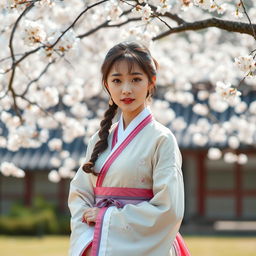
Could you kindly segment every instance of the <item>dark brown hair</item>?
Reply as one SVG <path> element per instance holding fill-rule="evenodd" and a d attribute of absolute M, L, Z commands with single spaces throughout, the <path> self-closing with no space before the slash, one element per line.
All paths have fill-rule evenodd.
<path fill-rule="evenodd" d="M 105 58 L 101 68 L 102 78 L 102 82 L 105 88 L 109 92 L 106 87 L 108 75 L 113 65 L 118 62 L 123 60 L 127 61 L 129 72 L 132 70 L 134 63 L 138 64 L 148 77 L 150 83 L 152 83 L 157 71 L 158 65 L 157 61 L 152 57 L 148 49 L 143 45 L 136 42 L 124 42 L 116 45 L 109 50 Z M 113 102 L 113 105 L 109 105 L 109 107 L 105 113 L 103 119 L 100 124 L 99 136 L 100 140 L 96 143 L 89 161 L 82 166 L 83 170 L 88 173 L 92 173 L 97 176 L 97 173 L 93 169 L 93 168 L 98 157 L 100 153 L 107 149 L 108 145 L 108 140 L 109 130 L 112 124 L 112 120 L 116 114 L 118 106 Z M 150 92 L 148 92 L 147 97 L 149 96 Z"/>

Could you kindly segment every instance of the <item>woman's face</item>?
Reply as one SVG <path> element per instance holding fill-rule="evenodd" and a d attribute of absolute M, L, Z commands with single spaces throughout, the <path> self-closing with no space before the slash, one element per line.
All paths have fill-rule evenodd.
<path fill-rule="evenodd" d="M 140 67 L 137 63 L 134 63 L 132 68 L 130 72 L 127 62 L 124 60 L 115 63 L 110 70 L 107 79 L 107 87 L 113 100 L 118 107 L 122 110 L 123 114 L 127 116 L 134 117 L 144 109 L 146 105 L 146 96 L 148 91 L 152 88 L 153 84 L 150 84 L 148 77 L 144 71 Z"/>

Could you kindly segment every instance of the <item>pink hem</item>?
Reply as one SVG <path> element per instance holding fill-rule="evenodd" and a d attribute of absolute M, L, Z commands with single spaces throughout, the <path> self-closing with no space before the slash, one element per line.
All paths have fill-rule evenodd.
<path fill-rule="evenodd" d="M 109 208 L 105 207 L 102 207 L 104 208 L 100 208 L 100 210 L 97 216 L 96 221 L 94 232 L 93 242 L 92 245 L 92 249 L 91 256 L 96 256 L 98 255 L 101 239 L 102 226 L 103 222 L 104 215 L 107 209 Z"/>
<path fill-rule="evenodd" d="M 175 241 L 176 239 L 178 246 L 180 250 L 180 256 L 191 256 L 189 251 L 180 233 L 177 233 Z"/>

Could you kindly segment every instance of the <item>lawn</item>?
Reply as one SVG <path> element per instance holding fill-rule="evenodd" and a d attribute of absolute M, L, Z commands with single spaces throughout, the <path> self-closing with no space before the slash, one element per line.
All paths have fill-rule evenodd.
<path fill-rule="evenodd" d="M 191 252 L 192 256 L 256 256 L 256 237 L 202 237 L 190 236 L 184 238 Z M 0 236 L 0 249 L 1 247 L 0 256 L 11 256 L 15 255 L 24 256 L 63 256 L 67 255 L 68 247 L 68 237 L 54 236 L 48 236 L 40 238 L 32 237 L 12 237 Z"/>

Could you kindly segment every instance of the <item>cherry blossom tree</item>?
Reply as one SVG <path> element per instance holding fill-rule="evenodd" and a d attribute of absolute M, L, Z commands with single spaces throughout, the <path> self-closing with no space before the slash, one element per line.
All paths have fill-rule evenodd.
<path fill-rule="evenodd" d="M 230 149 L 224 156 L 224 161 L 245 164 L 247 160 L 246 154 L 235 155 L 232 151 L 238 148 L 240 144 L 251 145 L 256 142 L 256 100 L 248 104 L 241 99 L 241 95 L 256 89 L 256 49 L 255 45 L 256 35 L 256 2 L 252 0 L 106 0 L 99 1 L 84 0 L 5 0 L 0 3 L 1 24 L 0 29 L 0 117 L 4 127 L 0 133 L 0 146 L 14 152 L 22 148 L 36 148 L 47 142 L 50 149 L 59 152 L 59 157 L 51 159 L 52 165 L 56 167 L 49 175 L 49 179 L 56 182 L 62 177 L 73 177 L 73 170 L 77 164 L 63 148 L 63 143 L 71 143 L 75 138 L 83 136 L 85 144 L 98 127 L 105 109 L 108 95 L 102 90 L 99 69 L 107 50 L 120 41 L 137 40 L 148 46 L 160 65 L 156 84 L 163 93 L 163 98 L 151 101 L 152 109 L 159 121 L 169 126 L 175 131 L 186 129 L 190 132 L 194 143 L 199 146 L 204 146 L 209 142 L 216 143 L 227 142 Z M 193 111 L 200 116 L 197 123 L 187 124 L 183 118 L 178 116 L 169 107 L 169 102 L 176 102 L 185 107 L 193 106 Z M 25 173 L 12 163 L 3 162 L 0 167 L 2 174 L 23 177 Z M 211 112 L 225 112 L 229 107 L 234 109 L 236 114 L 222 124 Z M 219 148 L 210 148 L 207 155 L 212 159 L 219 159 L 224 154 Z M 50 138 L 49 132 L 54 129 L 61 129 L 62 133 L 61 138 Z M 94 119 L 91 107 L 96 96 L 99 103 Z M 5 129 L 8 136 L 2 136 Z"/>

